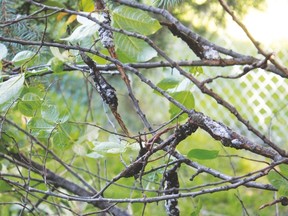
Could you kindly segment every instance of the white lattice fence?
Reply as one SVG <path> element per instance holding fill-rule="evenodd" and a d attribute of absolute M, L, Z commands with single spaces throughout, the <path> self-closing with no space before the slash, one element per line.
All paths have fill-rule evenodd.
<path fill-rule="evenodd" d="M 288 133 L 287 128 L 288 130 L 288 81 L 274 74 L 259 69 L 248 73 L 248 74 L 236 80 L 226 79 L 218 79 L 213 82 L 209 86 L 231 104 L 236 107 L 239 112 L 254 126 L 278 144 L 283 145 L 287 143 Z M 247 136 L 253 136 L 257 140 L 255 136 L 250 133 L 244 125 L 240 123 L 236 118 L 232 116 L 228 110 L 219 105 L 212 99 L 204 95 L 195 89 L 194 93 L 196 98 L 197 109 L 201 111 L 202 110 L 211 116 L 223 122 L 238 131 Z M 234 73 L 241 72 L 241 67 L 236 66 L 231 71 Z M 217 70 L 217 74 L 219 74 L 219 69 L 212 69 L 213 71 Z"/>

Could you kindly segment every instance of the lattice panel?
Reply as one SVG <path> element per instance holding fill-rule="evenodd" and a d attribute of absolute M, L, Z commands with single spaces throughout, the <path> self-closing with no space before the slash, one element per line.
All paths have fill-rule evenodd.
<path fill-rule="evenodd" d="M 281 145 L 287 144 L 288 122 L 288 81 L 274 74 L 260 70 L 256 70 L 250 72 L 246 75 L 236 80 L 217 79 L 211 84 L 209 86 L 231 104 L 236 107 L 239 112 L 254 126 L 277 143 Z M 222 121 L 229 126 L 247 136 L 253 136 L 243 124 L 239 124 L 238 120 L 230 114 L 228 110 L 217 104 L 215 101 L 204 95 L 195 89 L 195 93 L 197 109 L 204 112 L 218 120 Z M 239 66 L 237 70 L 239 71 Z"/>

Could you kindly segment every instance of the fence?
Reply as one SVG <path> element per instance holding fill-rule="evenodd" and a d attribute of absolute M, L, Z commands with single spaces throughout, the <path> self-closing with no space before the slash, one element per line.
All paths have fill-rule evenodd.
<path fill-rule="evenodd" d="M 237 108 L 240 114 L 244 116 L 249 122 L 274 142 L 282 146 L 287 143 L 288 107 L 288 80 L 279 76 L 261 69 L 256 69 L 238 79 L 217 79 L 208 86 Z M 242 124 L 226 109 L 217 104 L 214 100 L 207 96 L 203 95 L 200 91 L 195 88 L 194 93 L 198 110 L 205 110 L 207 114 L 216 119 L 222 121 L 227 125 L 244 135 L 256 141 L 260 141 L 256 136 L 248 131 L 245 125 Z M 242 67 L 235 66 L 227 69 L 217 68 L 208 69 L 204 72 L 211 77 L 211 74 L 216 75 L 222 74 L 229 75 L 242 73 Z M 222 37 L 222 43 L 226 47 L 237 50 L 237 45 L 233 46 L 233 41 L 227 37 Z M 287 56 L 282 49 L 279 55 L 283 56 L 282 62 L 288 61 L 284 57 Z M 251 49 L 251 45 L 246 47 Z"/>

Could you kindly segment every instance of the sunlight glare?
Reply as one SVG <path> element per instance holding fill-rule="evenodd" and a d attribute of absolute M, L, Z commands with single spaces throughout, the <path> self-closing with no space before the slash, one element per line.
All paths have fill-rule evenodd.
<path fill-rule="evenodd" d="M 264 11 L 260 11 L 255 9 L 251 9 L 243 20 L 243 22 L 246 26 L 248 30 L 252 35 L 255 39 L 261 43 L 270 44 L 275 43 L 284 39 L 287 40 L 288 38 L 288 27 L 286 26 L 286 22 L 288 19 L 288 15 L 287 11 L 288 7 L 288 0 L 266 0 L 267 7 Z M 240 28 L 231 18 L 228 21 L 227 29 L 230 35 L 237 39 L 242 40 L 244 35 L 243 31 Z"/>

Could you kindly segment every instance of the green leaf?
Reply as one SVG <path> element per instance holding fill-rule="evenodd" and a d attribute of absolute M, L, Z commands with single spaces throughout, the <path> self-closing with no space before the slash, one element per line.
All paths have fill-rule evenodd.
<path fill-rule="evenodd" d="M 64 63 L 70 62 L 74 62 L 76 57 L 75 55 L 79 52 L 75 51 L 73 51 L 65 50 L 65 51 L 61 53 L 59 49 L 60 48 L 54 47 L 50 47 L 50 50 L 54 57 L 54 58 L 51 59 L 51 66 L 53 71 L 55 72 L 59 72 L 63 71 L 63 67 Z"/>
<path fill-rule="evenodd" d="M 104 156 L 100 154 L 99 154 L 96 152 L 92 152 L 88 154 L 85 156 L 96 159 L 103 158 Z"/>
<path fill-rule="evenodd" d="M 97 152 L 104 153 L 117 154 L 125 152 L 126 148 L 126 145 L 121 142 L 116 142 L 110 141 L 112 142 L 94 142 L 92 143 L 96 146 L 92 149 L 95 150 Z"/>
<path fill-rule="evenodd" d="M 0 60 L 4 59 L 7 55 L 8 51 L 6 46 L 4 44 L 0 43 Z"/>
<path fill-rule="evenodd" d="M 288 165 L 286 164 L 280 164 L 279 166 L 281 173 L 282 174 L 286 177 L 288 178 Z"/>
<path fill-rule="evenodd" d="M 288 188 L 287 179 L 286 182 L 280 186 L 279 191 L 278 189 L 278 194 L 281 196 L 288 196 Z"/>
<path fill-rule="evenodd" d="M 47 138 L 52 135 L 51 134 L 55 127 L 55 126 L 49 123 L 42 118 L 36 117 L 32 117 L 34 118 L 31 118 L 27 125 L 30 130 L 31 130 L 33 135 L 37 136 L 39 138 Z"/>
<path fill-rule="evenodd" d="M 106 59 L 102 58 L 99 56 L 87 53 L 87 55 L 93 59 L 97 64 L 107 64 L 108 61 Z M 99 52 L 104 55 L 109 56 L 109 52 L 108 49 L 104 49 Z"/>
<path fill-rule="evenodd" d="M 35 104 L 34 102 L 26 101 L 22 101 L 18 103 L 18 109 L 22 114 L 26 116 L 31 117 L 35 115 L 35 111 L 36 111 L 33 107 L 34 103 Z"/>
<path fill-rule="evenodd" d="M 137 32 L 144 35 L 149 35 L 154 33 L 160 29 L 161 27 L 160 23 L 156 19 L 152 18 L 149 14 L 141 10 L 122 5 L 114 9 L 112 13 L 112 25 L 117 28 Z"/>
<path fill-rule="evenodd" d="M 64 69 L 64 62 L 59 59 L 55 57 L 53 57 L 51 61 L 51 70 L 52 68 L 53 72 L 58 73 L 63 71 Z"/>
<path fill-rule="evenodd" d="M 163 171 L 156 171 L 158 172 L 153 172 L 147 175 L 147 177 L 149 180 L 149 182 L 155 182 L 155 183 L 159 181 L 161 179 L 159 178 L 163 176 Z M 159 174 L 160 172 L 160 176 Z"/>
<path fill-rule="evenodd" d="M 22 97 L 20 102 L 18 104 L 18 110 L 23 114 L 26 116 L 34 116 L 36 111 L 41 107 L 41 98 L 37 95 L 33 93 L 28 92 Z"/>
<path fill-rule="evenodd" d="M 47 66 L 45 66 L 37 70 L 27 71 L 25 73 L 25 78 L 27 78 L 31 76 L 40 76 L 45 73 L 51 70 L 51 68 Z"/>
<path fill-rule="evenodd" d="M 4 82 L 0 83 L 0 105 L 1 105 L 5 103 L 11 104 L 19 95 L 20 94 L 23 87 L 24 82 L 25 78 L 24 74 L 20 74 Z"/>
<path fill-rule="evenodd" d="M 169 89 L 175 88 L 179 83 L 179 80 L 172 77 L 168 78 L 165 78 L 158 83 L 157 86 L 163 90 L 165 90 L 165 91 Z"/>
<path fill-rule="evenodd" d="M 193 149 L 189 151 L 187 156 L 189 157 L 187 158 L 193 158 L 201 160 L 209 160 L 217 158 L 218 156 L 219 151 L 215 150 L 198 149 Z"/>
<path fill-rule="evenodd" d="M 200 212 L 202 208 L 202 203 L 200 199 L 199 199 L 196 207 L 192 213 L 191 212 L 190 216 L 199 216 Z"/>
<path fill-rule="evenodd" d="M 6 181 L 0 180 L 0 191 L 1 193 L 10 191 L 12 188 L 12 186 L 5 182 Z"/>
<path fill-rule="evenodd" d="M 275 188 L 279 189 L 281 185 L 283 182 L 283 177 L 276 172 L 275 171 L 271 171 L 267 174 L 269 175 L 267 176 L 269 181 Z"/>
<path fill-rule="evenodd" d="M 274 187 L 278 189 L 278 192 L 280 196 L 287 196 L 288 194 L 288 184 L 287 180 L 280 175 L 280 174 L 273 170 L 269 172 L 267 177 L 269 181 Z"/>
<path fill-rule="evenodd" d="M 99 28 L 99 26 L 95 24 L 91 25 L 81 25 L 76 28 L 69 37 L 61 39 L 61 40 L 65 40 L 71 42 L 75 42 L 80 41 L 95 34 Z"/>
<path fill-rule="evenodd" d="M 154 3 L 155 4 L 159 7 L 167 8 L 175 6 L 178 4 L 179 4 L 184 0 L 155 0 Z"/>
<path fill-rule="evenodd" d="M 70 116 L 68 111 L 66 110 L 65 110 L 60 113 L 57 123 L 58 122 L 59 123 L 63 123 L 67 122 Z"/>
<path fill-rule="evenodd" d="M 53 56 L 62 61 L 65 61 L 66 60 L 61 53 L 58 47 L 50 47 L 50 50 L 53 55 Z"/>
<path fill-rule="evenodd" d="M 56 21 L 54 21 L 53 30 L 54 31 L 50 31 L 50 35 L 52 36 L 49 36 L 55 40 L 61 40 L 61 36 L 62 38 L 65 34 L 66 36 L 68 26 L 66 22 L 63 20 Z M 55 15 L 55 19 L 56 17 L 58 15 Z"/>
<path fill-rule="evenodd" d="M 47 122 L 56 123 L 59 121 L 59 113 L 56 106 L 55 105 L 47 104 L 43 104 L 41 107 L 41 115 Z"/>
<path fill-rule="evenodd" d="M 98 30 L 100 27 L 98 24 L 92 21 L 85 17 L 77 15 L 77 20 L 81 25 L 77 27 L 76 28 L 72 33 L 71 35 L 66 38 L 61 39 L 61 40 L 65 40 L 71 42 L 80 41 L 86 38 L 96 34 Z M 99 20 L 99 22 L 103 21 L 103 17 L 98 13 L 88 13 L 87 11 L 86 15 L 90 15 L 94 18 L 98 20 Z"/>
<path fill-rule="evenodd" d="M 73 147 L 73 149 L 72 147 L 74 153 L 80 156 L 86 156 L 88 151 L 88 145 L 84 142 L 80 142 L 82 143 L 77 143 L 75 144 L 74 142 Z M 78 142 L 78 140 L 76 141 Z"/>
<path fill-rule="evenodd" d="M 112 16 L 112 21 L 113 19 L 112 25 L 117 28 L 124 29 L 130 31 L 134 31 L 146 35 L 152 34 L 159 30 L 161 26 L 158 21 L 149 16 L 149 14 L 140 10 L 132 8 L 125 6 L 119 6 L 113 11 Z M 114 35 L 117 53 L 121 61 L 126 62 L 144 62 L 149 60 L 157 56 L 157 52 L 152 48 L 148 44 L 142 40 L 133 37 L 129 37 L 125 35 L 119 33 L 115 33 Z"/>
<path fill-rule="evenodd" d="M 33 119 L 32 117 L 28 123 L 28 128 L 32 130 L 43 130 L 50 131 L 50 132 L 55 128 L 54 125 L 49 124 L 48 122 L 43 119 L 39 117 L 33 117 Z"/>
<path fill-rule="evenodd" d="M 188 109 L 193 109 L 195 104 L 194 103 L 194 99 L 193 94 L 189 91 L 178 91 L 180 92 L 175 92 L 170 94 L 174 99 L 183 105 Z M 173 118 L 181 112 L 181 109 L 179 108 L 175 105 L 171 103 L 170 104 L 169 111 L 171 120 Z M 188 117 L 186 115 L 182 115 L 179 120 L 182 120 Z"/>
<path fill-rule="evenodd" d="M 68 146 L 70 141 L 70 140 L 66 133 L 62 131 L 60 131 L 56 132 L 53 136 L 53 143 L 54 147 L 59 148 L 64 148 Z"/>
<path fill-rule="evenodd" d="M 31 61 L 32 57 L 36 54 L 33 52 L 28 50 L 26 51 L 22 51 L 16 54 L 12 60 L 12 62 L 15 66 L 19 66 L 19 67 L 28 62 Z"/>
<path fill-rule="evenodd" d="M 80 130 L 79 127 L 74 126 L 66 122 L 65 124 L 65 122 L 60 124 L 60 122 L 58 122 L 59 127 L 59 131 L 60 131 L 66 134 L 67 138 L 68 136 L 71 141 L 73 141 L 78 140 L 81 133 L 82 133 L 84 132 Z"/>
<path fill-rule="evenodd" d="M 79 7 L 81 11 L 90 12 L 94 10 L 94 1 L 92 0 L 80 0 L 79 3 Z"/>
<path fill-rule="evenodd" d="M 44 85 L 40 83 L 35 84 L 35 85 L 27 87 L 28 86 L 24 86 L 24 87 L 21 93 L 21 97 L 23 100 L 24 95 L 27 94 L 27 99 L 25 95 L 25 100 L 30 100 L 29 97 L 32 96 L 32 100 L 37 100 L 39 99 L 33 96 L 36 95 L 37 95 L 42 102 L 42 99 L 45 95 L 45 90 L 46 90 Z M 26 73 L 25 74 L 26 76 Z"/>
<path fill-rule="evenodd" d="M 125 35 L 117 33 L 115 33 L 115 39 L 114 39 L 116 46 L 117 53 L 119 57 L 120 60 L 124 62 L 144 62 L 149 60 L 157 56 L 157 52 L 152 48 L 145 42 L 139 39 L 131 37 L 129 37 Z"/>
<path fill-rule="evenodd" d="M 194 67 L 190 67 L 189 72 L 195 76 L 200 76 L 198 75 L 204 74 L 203 68 L 200 66 L 192 66 Z"/>

